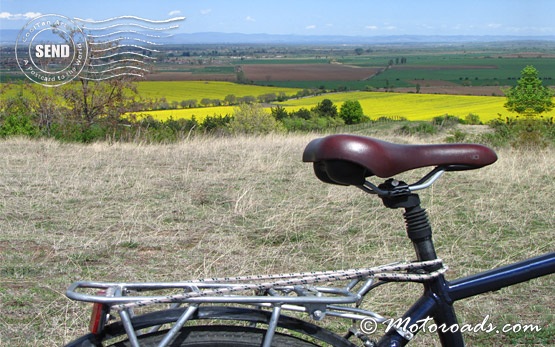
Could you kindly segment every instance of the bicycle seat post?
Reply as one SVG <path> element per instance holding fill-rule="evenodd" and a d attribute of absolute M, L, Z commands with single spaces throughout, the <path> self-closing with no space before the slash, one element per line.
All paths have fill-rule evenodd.
<path fill-rule="evenodd" d="M 432 230 L 427 215 L 426 210 L 421 207 L 419 195 L 402 188 L 407 186 L 406 183 L 390 179 L 379 186 L 380 189 L 392 192 L 400 192 L 395 194 L 385 195 L 380 196 L 385 206 L 392 209 L 405 208 L 404 216 L 406 227 L 407 235 L 412 242 L 415 249 L 418 261 L 434 260 L 438 258 L 432 240 Z M 428 270 L 433 271 L 439 269 L 441 265 L 431 266 Z"/>

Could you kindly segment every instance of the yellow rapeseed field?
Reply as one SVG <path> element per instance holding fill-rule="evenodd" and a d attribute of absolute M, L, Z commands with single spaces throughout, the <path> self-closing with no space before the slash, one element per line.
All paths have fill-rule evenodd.
<path fill-rule="evenodd" d="M 218 81 L 144 81 L 138 83 L 137 88 L 139 95 L 153 99 L 159 99 L 164 98 L 169 102 L 194 99 L 199 101 L 204 98 L 223 100 L 227 95 L 234 95 L 238 97 L 252 96 L 257 97 L 260 95 L 274 93 L 277 95 L 282 92 L 289 96 L 297 93 L 300 89 L 296 88 L 272 87 L 249 85 Z"/>
<path fill-rule="evenodd" d="M 485 122 L 497 118 L 499 114 L 513 116 L 502 106 L 506 101 L 505 97 L 401 93 L 371 92 L 364 91 L 335 93 L 289 100 L 274 104 L 282 106 L 289 112 L 304 108 L 310 109 L 325 99 L 329 99 L 340 108 L 343 102 L 350 100 L 357 100 L 361 103 L 364 113 L 372 119 L 377 119 L 381 117 L 401 117 L 411 120 L 430 120 L 437 116 L 448 114 L 463 118 L 470 113 L 478 115 L 481 121 Z M 244 85 L 228 82 L 204 81 L 174 81 L 166 82 L 139 82 L 137 87 L 140 96 L 146 99 L 158 99 L 165 98 L 168 103 L 194 99 L 199 102 L 204 98 L 224 100 L 225 96 L 232 94 L 237 97 L 252 96 L 256 97 L 260 95 L 272 93 L 278 94 L 282 92 L 289 96 L 295 95 L 300 89 L 292 88 L 271 87 Z M 220 106 L 198 108 L 135 112 L 139 118 L 149 115 L 158 120 L 177 119 L 190 119 L 194 116 L 200 123 L 206 116 L 223 115 L 232 115 L 234 111 L 234 106 Z M 17 94 L 18 88 L 12 88 L 5 91 L 6 95 L 12 96 Z"/>
<path fill-rule="evenodd" d="M 430 120 L 437 116 L 448 114 L 463 118 L 470 113 L 478 115 L 483 122 L 497 118 L 498 114 L 502 114 L 507 112 L 503 105 L 506 101 L 504 97 L 476 96 L 399 93 L 370 92 L 346 92 L 342 93 L 331 94 L 310 98 L 291 100 L 281 103 L 288 111 L 296 110 L 302 107 L 309 108 L 327 98 L 334 102 L 339 108 L 346 100 L 359 100 L 365 114 L 374 120 L 380 117 L 403 117 L 409 120 Z"/>
<path fill-rule="evenodd" d="M 344 92 L 291 100 L 275 104 L 283 106 L 288 112 L 304 108 L 310 109 L 325 99 L 330 99 L 339 109 L 345 100 L 358 100 L 361 104 L 364 114 L 375 120 L 380 117 L 403 117 L 409 120 L 430 120 L 437 116 L 448 114 L 463 118 L 470 113 L 478 115 L 481 121 L 485 122 L 497 118 L 499 114 L 508 114 L 507 110 L 502 106 L 506 101 L 504 97 L 426 94 L 414 94 L 371 92 Z M 141 112 L 143 115 L 148 114 L 159 120 L 165 120 L 171 117 L 175 119 L 184 118 L 190 119 L 194 115 L 197 120 L 201 121 L 207 116 L 233 114 L 235 108 L 229 105 L 222 107 L 212 107 Z"/>
<path fill-rule="evenodd" d="M 194 116 L 197 121 L 201 122 L 208 116 L 219 116 L 232 115 L 236 106 L 219 106 L 215 107 L 207 107 L 184 109 L 174 109 L 154 111 L 134 112 L 133 114 L 139 119 L 149 116 L 160 121 L 165 121 L 169 119 L 190 119 Z"/>

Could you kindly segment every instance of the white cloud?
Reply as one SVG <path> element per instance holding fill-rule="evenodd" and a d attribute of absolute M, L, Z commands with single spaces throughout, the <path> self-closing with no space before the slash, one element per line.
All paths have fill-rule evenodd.
<path fill-rule="evenodd" d="M 491 23 L 486 26 L 489 28 L 491 28 L 496 29 L 502 27 L 502 24 L 495 23 Z"/>
<path fill-rule="evenodd" d="M 395 26 L 385 24 L 387 25 L 381 26 L 373 25 L 369 25 L 365 26 L 365 29 L 368 30 L 377 31 L 375 30 L 390 31 L 396 30 L 399 29 Z"/>
<path fill-rule="evenodd" d="M 253 17 L 249 16 L 248 15 L 245 19 L 245 20 L 250 22 L 254 22 L 256 21 Z"/>
<path fill-rule="evenodd" d="M 305 29 L 310 30 L 316 29 L 316 25 L 309 25 L 305 27 Z"/>
<path fill-rule="evenodd" d="M 167 14 L 170 16 L 175 16 L 181 14 L 181 11 L 179 10 L 175 10 L 171 11 Z"/>
<path fill-rule="evenodd" d="M 200 10 L 201 15 L 207 15 L 212 12 L 212 9 L 204 9 Z"/>
<path fill-rule="evenodd" d="M 28 20 L 36 17 L 42 15 L 41 13 L 37 12 L 28 12 L 21 14 L 22 13 L 17 14 L 13 14 L 9 12 L 0 12 L 0 19 L 13 20 Z"/>

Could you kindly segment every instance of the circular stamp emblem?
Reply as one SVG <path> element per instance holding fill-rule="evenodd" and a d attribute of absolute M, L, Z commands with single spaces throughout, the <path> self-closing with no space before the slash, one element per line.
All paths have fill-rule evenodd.
<path fill-rule="evenodd" d="M 62 15 L 48 14 L 33 18 L 21 30 L 16 41 L 15 50 L 17 62 L 22 72 L 32 81 L 47 87 L 53 87 L 62 85 L 76 78 L 83 69 L 87 61 L 88 49 L 86 34 L 70 19 Z"/>

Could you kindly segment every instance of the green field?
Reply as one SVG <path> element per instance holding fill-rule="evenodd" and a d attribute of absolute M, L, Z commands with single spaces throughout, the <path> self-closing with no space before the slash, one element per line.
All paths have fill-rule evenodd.
<path fill-rule="evenodd" d="M 414 86 L 415 80 L 424 86 L 428 81 L 442 81 L 460 85 L 485 86 L 493 86 L 497 85 L 506 86 L 514 85 L 523 68 L 528 65 L 532 65 L 538 69 L 545 85 L 553 85 L 555 81 L 554 58 L 509 58 L 464 56 L 459 58 L 453 57 L 440 59 L 425 56 L 421 57 L 407 58 L 411 66 L 395 66 L 369 81 L 371 86 L 384 87 L 386 79 L 391 84 L 400 87 Z"/>
<path fill-rule="evenodd" d="M 417 83 L 423 86 L 431 82 L 441 81 L 447 85 L 451 84 L 463 86 L 510 86 L 514 85 L 522 69 L 529 64 L 537 68 L 545 85 L 555 85 L 555 58 L 538 49 L 537 57 L 529 53 L 521 56 L 514 54 L 508 56 L 506 52 L 489 52 L 471 53 L 457 52 L 433 54 L 429 53 L 412 53 L 404 51 L 378 54 L 370 53 L 359 56 L 349 56 L 338 58 L 337 62 L 342 64 L 363 67 L 379 67 L 385 69 L 381 73 L 367 80 L 357 81 L 335 81 L 331 80 L 313 81 L 257 81 L 258 84 L 271 84 L 277 86 L 311 88 L 324 86 L 328 89 L 346 88 L 351 89 L 412 87 Z M 390 68 L 386 68 L 390 61 L 396 62 L 397 58 L 406 58 L 406 64 L 393 63 Z"/>

